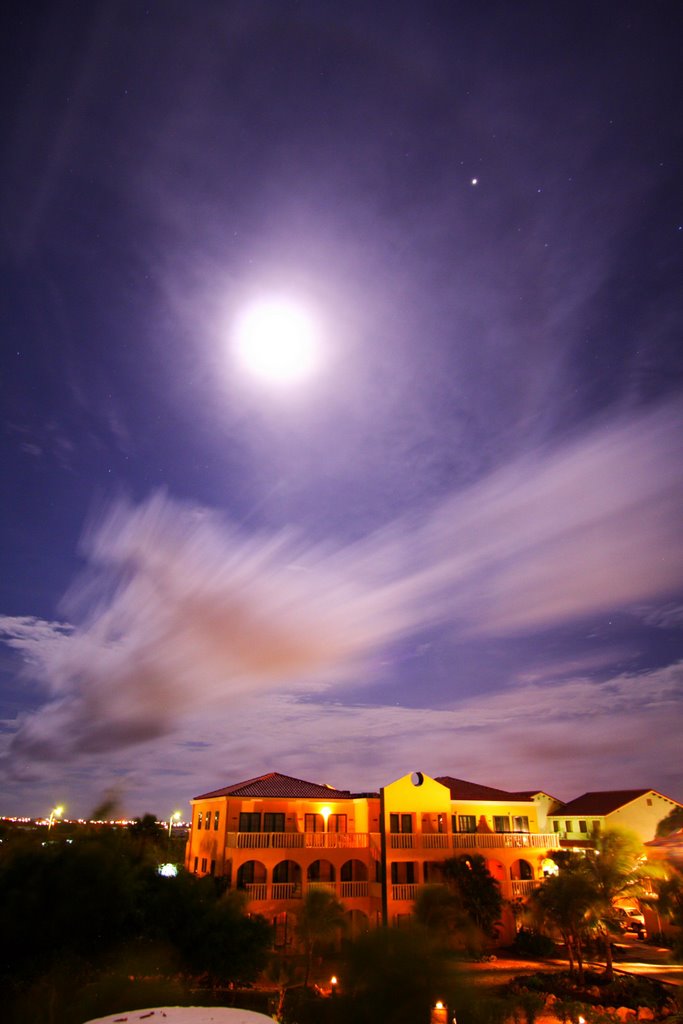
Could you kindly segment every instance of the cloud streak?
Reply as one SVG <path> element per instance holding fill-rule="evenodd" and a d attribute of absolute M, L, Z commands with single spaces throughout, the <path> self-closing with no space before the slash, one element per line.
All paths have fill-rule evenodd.
<path fill-rule="evenodd" d="M 33 762 L 64 761 L 96 751 L 113 751 L 169 734 L 195 712 L 235 708 L 258 693 L 312 691 L 336 682 L 366 679 L 374 652 L 423 628 L 448 621 L 460 634 L 498 636 L 542 630 L 592 614 L 673 595 L 683 581 L 683 460 L 680 456 L 681 406 L 673 404 L 638 417 L 609 423 L 564 445 L 509 464 L 471 488 L 448 498 L 420 521 L 398 521 L 352 545 L 311 544 L 293 531 L 249 536 L 207 510 L 182 505 L 161 494 L 136 507 L 119 502 L 90 524 L 82 544 L 91 568 L 69 593 L 64 605 L 81 621 L 78 627 L 27 618 L 0 621 L 6 642 L 19 652 L 46 689 L 46 704 L 20 719 L 5 759 L 10 768 Z"/>

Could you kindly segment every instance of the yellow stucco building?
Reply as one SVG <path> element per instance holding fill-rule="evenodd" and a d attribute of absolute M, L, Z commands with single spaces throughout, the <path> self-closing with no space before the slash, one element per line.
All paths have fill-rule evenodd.
<path fill-rule="evenodd" d="M 511 793 L 448 777 L 433 778 L 416 771 L 385 786 L 378 793 L 353 793 L 272 773 L 201 795 L 192 801 L 192 826 L 187 844 L 186 867 L 194 873 L 226 876 L 229 886 L 247 891 L 250 909 L 274 921 L 277 945 L 286 949 L 293 941 L 293 928 L 303 895 L 312 888 L 323 887 L 333 891 L 345 906 L 352 932 L 382 923 L 395 926 L 410 918 L 419 885 L 440 881 L 439 862 L 463 854 L 481 854 L 507 900 L 526 896 L 541 879 L 561 841 L 556 833 L 539 829 L 553 799 L 542 793 Z M 499 939 L 506 942 L 515 934 L 512 912 L 506 906 Z"/>

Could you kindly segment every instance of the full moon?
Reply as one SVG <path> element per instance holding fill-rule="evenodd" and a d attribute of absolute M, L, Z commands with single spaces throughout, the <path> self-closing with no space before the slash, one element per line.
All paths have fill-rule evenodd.
<path fill-rule="evenodd" d="M 320 347 L 317 326 L 313 316 L 304 307 L 287 298 L 269 298 L 257 301 L 246 308 L 237 319 L 235 331 L 235 350 L 240 363 L 251 374 L 270 383 L 281 385 L 295 384 L 309 377 L 317 369 L 320 358 Z"/>

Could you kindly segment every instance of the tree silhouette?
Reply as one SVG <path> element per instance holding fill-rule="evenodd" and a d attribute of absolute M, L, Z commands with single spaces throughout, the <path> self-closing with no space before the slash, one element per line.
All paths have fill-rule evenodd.
<path fill-rule="evenodd" d="M 332 892 L 326 889 L 313 888 L 309 890 L 303 900 L 297 923 L 297 935 L 303 945 L 305 958 L 305 967 L 304 986 L 308 986 L 313 956 L 315 951 L 321 944 L 330 943 L 335 940 L 346 925 L 346 920 L 343 905 Z"/>

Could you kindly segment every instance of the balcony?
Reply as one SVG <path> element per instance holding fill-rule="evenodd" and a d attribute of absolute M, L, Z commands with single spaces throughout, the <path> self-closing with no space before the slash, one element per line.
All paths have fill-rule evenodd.
<path fill-rule="evenodd" d="M 452 837 L 453 849 L 541 849 L 545 850 L 561 848 L 558 833 L 510 833 L 454 833 Z"/>
<path fill-rule="evenodd" d="M 329 832 L 228 832 L 226 839 L 227 848 L 238 849 L 340 849 L 344 850 L 369 848 L 371 835 L 367 833 Z"/>
<path fill-rule="evenodd" d="M 371 883 L 367 881 L 351 881 L 349 882 L 331 882 L 283 883 L 251 883 L 244 886 L 244 890 L 247 894 L 250 901 L 260 902 L 301 899 L 308 891 L 317 890 L 327 890 L 342 900 L 374 898 L 380 899 L 381 893 L 381 887 L 379 883 Z"/>

